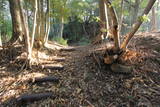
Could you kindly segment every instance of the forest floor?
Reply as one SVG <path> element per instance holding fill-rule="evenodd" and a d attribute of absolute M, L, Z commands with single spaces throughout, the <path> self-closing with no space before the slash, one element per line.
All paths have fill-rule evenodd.
<path fill-rule="evenodd" d="M 121 57 L 121 64 L 134 67 L 133 71 L 129 74 L 117 73 L 112 72 L 102 61 L 104 53 L 108 45 L 104 43 L 99 45 L 95 45 L 66 47 L 61 47 L 61 49 L 41 49 L 38 54 L 34 51 L 35 62 L 39 63 L 33 63 L 32 69 L 22 65 L 25 63 L 24 57 L 25 55 L 24 48 L 21 46 L 12 47 L 0 50 L 0 79 L 1 77 L 0 86 L 0 107 L 6 106 L 13 107 L 21 106 L 36 107 L 40 106 L 51 107 L 118 107 L 159 107 L 160 103 L 159 98 L 160 100 L 160 33 L 145 33 L 141 34 L 137 34 L 133 39 L 129 46 L 129 50 Z M 33 95 L 36 93 L 41 93 L 43 94 L 48 93 L 53 95 L 48 98 L 47 97 L 41 100 L 37 101 L 29 100 L 25 102 L 22 96 L 29 95 Z M 36 78 L 49 77 L 55 78 L 55 81 L 35 83 Z M 50 44 L 50 48 L 54 47 L 54 44 Z M 39 57 L 37 61 L 37 56 Z"/>

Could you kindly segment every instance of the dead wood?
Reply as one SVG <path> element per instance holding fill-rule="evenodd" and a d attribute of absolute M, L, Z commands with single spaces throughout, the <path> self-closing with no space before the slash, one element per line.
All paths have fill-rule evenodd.
<path fill-rule="evenodd" d="M 59 83 L 59 78 L 58 78 L 51 76 L 47 76 L 49 77 L 38 78 L 34 78 L 36 79 L 29 80 L 29 83 L 37 83 L 48 82 Z"/>
<path fill-rule="evenodd" d="M 44 99 L 49 98 L 55 98 L 55 97 L 52 92 L 47 92 L 43 93 L 33 94 L 27 95 L 23 95 L 17 98 L 16 100 L 18 104 L 20 104 L 32 102 Z"/>
<path fill-rule="evenodd" d="M 120 49 L 117 53 L 117 49 L 114 48 L 116 47 L 112 47 L 112 48 L 106 50 L 104 57 L 104 63 L 107 64 L 112 64 L 118 60 L 119 58 L 123 53 L 122 49 L 121 51 Z"/>
<path fill-rule="evenodd" d="M 132 72 L 133 68 L 134 67 L 128 66 L 123 65 L 115 63 L 111 65 L 111 70 L 116 73 L 123 73 L 127 74 Z"/>
<path fill-rule="evenodd" d="M 53 59 L 53 61 L 61 62 L 65 61 L 65 58 L 57 58 Z"/>
<path fill-rule="evenodd" d="M 68 52 L 77 50 L 74 48 L 63 48 L 59 50 L 62 51 L 67 51 Z"/>
<path fill-rule="evenodd" d="M 110 55 L 112 56 L 108 55 L 104 57 L 104 63 L 107 64 L 111 64 L 115 62 L 117 60 L 118 56 L 119 55 Z"/>
<path fill-rule="evenodd" d="M 53 65 L 55 66 L 50 65 L 46 65 L 42 67 L 45 69 L 58 70 L 63 70 L 65 68 L 62 66 L 57 65 L 59 66 L 57 66 Z"/>

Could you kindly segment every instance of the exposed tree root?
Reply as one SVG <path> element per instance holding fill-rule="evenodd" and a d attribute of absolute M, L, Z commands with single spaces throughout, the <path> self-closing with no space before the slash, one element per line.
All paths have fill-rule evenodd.
<path fill-rule="evenodd" d="M 120 64 L 115 63 L 111 65 L 111 70 L 116 73 L 123 73 L 127 74 L 131 73 L 131 72 L 133 69 L 133 67 L 129 66 L 122 65 Z"/>

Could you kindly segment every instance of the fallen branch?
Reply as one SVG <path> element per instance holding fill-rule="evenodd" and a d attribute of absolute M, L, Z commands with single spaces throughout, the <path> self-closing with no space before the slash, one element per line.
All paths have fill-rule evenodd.
<path fill-rule="evenodd" d="M 57 58 L 53 59 L 53 61 L 61 62 L 65 61 L 65 58 Z"/>
<path fill-rule="evenodd" d="M 42 67 L 46 69 L 57 70 L 63 70 L 65 68 L 62 66 L 57 66 L 53 65 L 55 66 L 50 65 L 46 65 Z"/>
<path fill-rule="evenodd" d="M 49 77 L 38 78 L 34 78 L 36 79 L 29 80 L 29 83 L 36 83 L 49 82 L 59 83 L 59 78 L 58 78 L 51 76 L 47 76 Z"/>
<path fill-rule="evenodd" d="M 52 92 L 47 92 L 45 93 L 33 94 L 27 95 L 23 95 L 17 98 L 16 100 L 18 104 L 26 103 L 31 102 L 32 102 L 44 99 L 49 98 L 55 98 L 55 97 Z"/>
<path fill-rule="evenodd" d="M 75 51 L 77 49 L 73 48 L 63 48 L 59 50 L 62 51 L 66 51 L 70 52 L 71 51 Z"/>

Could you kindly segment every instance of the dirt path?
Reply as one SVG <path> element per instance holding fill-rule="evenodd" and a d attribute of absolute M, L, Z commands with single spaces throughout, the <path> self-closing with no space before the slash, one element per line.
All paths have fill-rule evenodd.
<path fill-rule="evenodd" d="M 124 74 L 116 74 L 112 72 L 102 63 L 101 70 L 91 54 L 96 50 L 101 50 L 104 46 L 81 46 L 77 47 L 73 47 L 72 49 L 64 49 L 60 51 L 45 50 L 39 53 L 39 65 L 35 65 L 32 69 L 25 69 L 20 72 L 13 72 L 14 69 L 10 70 L 17 64 L 22 64 L 16 60 L 14 64 L 8 64 L 6 69 L 3 62 L 0 67 L 1 77 L 0 98 L 1 102 L 0 104 L 6 106 L 18 106 L 17 99 L 20 96 L 24 94 L 29 94 L 49 92 L 53 93 L 54 97 L 45 99 L 39 101 L 24 103 L 24 105 L 28 105 L 29 107 L 40 106 L 57 107 L 107 107 L 136 106 L 144 106 L 149 107 L 153 106 L 157 107 L 160 105 L 159 101 L 160 97 L 160 73 L 158 69 L 156 72 L 150 72 L 149 69 L 144 69 L 145 64 L 149 63 L 159 64 L 153 60 L 155 60 L 152 53 L 152 62 L 149 56 L 142 56 L 147 59 L 142 61 L 140 66 L 137 66 L 136 59 L 130 63 L 136 67 L 132 74 L 128 75 Z M 59 78 L 59 83 L 46 82 L 37 84 L 33 84 L 28 82 L 30 78 L 33 82 L 35 77 L 43 77 L 46 76 L 50 76 L 54 77 Z M 158 65 L 153 65 L 151 69 L 153 70 Z M 54 66 L 61 68 L 56 70 L 55 70 Z M 2 76 L 2 71 L 5 73 Z M 159 55 L 159 53 L 155 56 Z M 19 67 L 19 65 L 16 66 Z M 8 70 L 8 72 L 5 71 Z"/>

